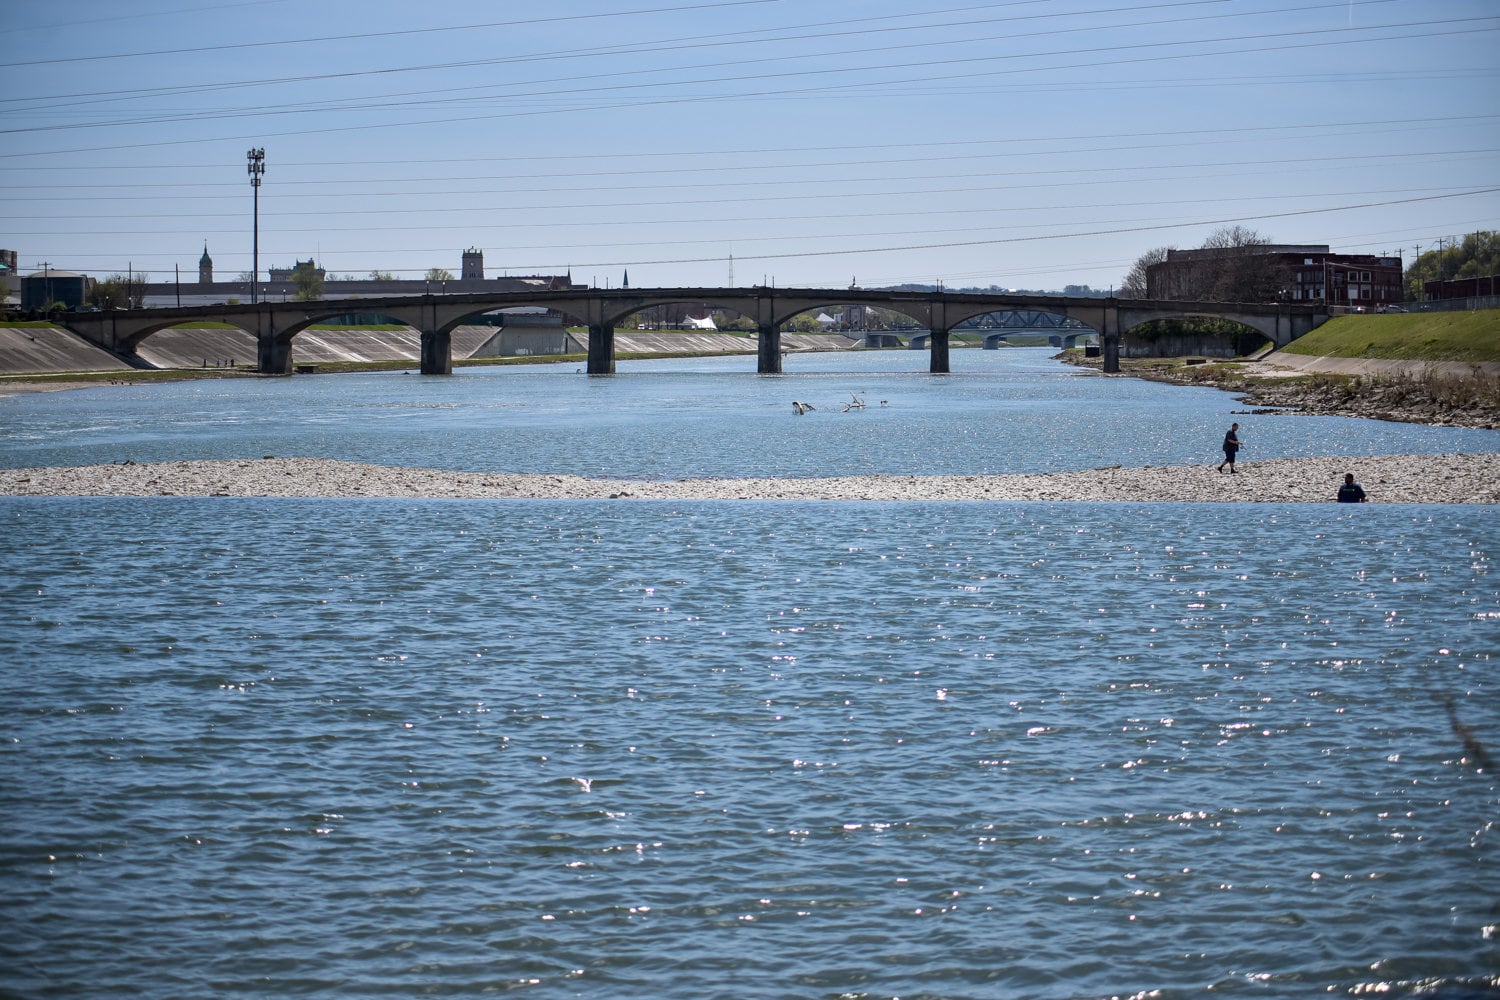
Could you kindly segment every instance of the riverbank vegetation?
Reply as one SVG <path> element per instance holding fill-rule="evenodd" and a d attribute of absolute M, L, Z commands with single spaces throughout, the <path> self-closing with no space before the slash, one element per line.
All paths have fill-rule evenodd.
<path fill-rule="evenodd" d="M 1287 353 L 1308 356 L 1472 363 L 1500 362 L 1500 309 L 1461 312 L 1347 315 L 1336 317 L 1282 349 Z"/>
<path fill-rule="evenodd" d="M 1340 316 L 1285 348 L 1285 353 L 1306 356 L 1406 362 L 1399 371 L 1369 371 L 1359 374 L 1312 373 L 1294 376 L 1245 359 L 1211 363 L 1202 358 L 1121 358 L 1121 374 L 1178 384 L 1210 386 L 1237 394 L 1254 407 L 1420 423 L 1500 429 L 1500 376 L 1481 365 L 1500 361 L 1500 310 L 1479 312 Z M 1085 357 L 1083 350 L 1069 350 L 1058 356 L 1069 363 L 1100 368 L 1101 359 Z M 1454 370 L 1454 363 L 1468 368 Z"/>

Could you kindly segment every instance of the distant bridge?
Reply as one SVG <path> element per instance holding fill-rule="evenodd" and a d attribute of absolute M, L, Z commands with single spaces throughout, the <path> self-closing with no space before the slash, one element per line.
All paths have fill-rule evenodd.
<path fill-rule="evenodd" d="M 997 349 L 1000 344 L 1007 343 L 1012 335 L 1032 338 L 1041 337 L 1054 347 L 1074 347 L 1079 338 L 1096 337 L 1099 333 L 1080 321 L 1059 314 L 1030 309 L 1012 309 L 984 314 L 982 324 L 971 321 L 958 325 L 953 331 L 967 336 L 981 334 L 984 350 Z M 909 349 L 928 349 L 930 333 L 918 333 L 911 336 L 908 343 Z"/>
<path fill-rule="evenodd" d="M 229 324 L 257 337 L 257 370 L 267 374 L 290 374 L 293 338 L 310 326 L 349 313 L 382 315 L 420 331 L 422 374 L 452 374 L 451 331 L 480 314 L 521 306 L 556 310 L 588 328 L 587 373 L 608 374 L 615 372 L 614 327 L 641 310 L 656 306 L 685 304 L 733 311 L 756 322 L 758 330 L 758 373 L 781 372 L 781 325 L 801 313 L 850 305 L 871 306 L 907 315 L 924 328 L 931 373 L 949 373 L 949 334 L 959 323 L 991 313 L 1029 311 L 1062 318 L 1100 335 L 1104 372 L 1118 372 L 1120 334 L 1144 322 L 1170 318 L 1223 318 L 1254 328 L 1280 347 L 1324 323 L 1329 315 L 1322 304 L 1226 304 L 1042 295 L 832 289 L 784 289 L 757 285 L 750 288 L 593 289 L 481 292 L 413 296 L 63 313 L 56 322 L 96 345 L 124 357 L 133 356 L 142 340 L 164 329 L 196 320 Z"/>

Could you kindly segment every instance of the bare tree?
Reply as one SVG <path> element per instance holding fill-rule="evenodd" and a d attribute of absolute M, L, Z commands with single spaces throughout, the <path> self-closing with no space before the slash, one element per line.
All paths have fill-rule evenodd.
<path fill-rule="evenodd" d="M 1233 249 L 1260 248 L 1270 244 L 1272 240 L 1259 233 L 1236 224 L 1219 228 L 1211 233 L 1205 239 L 1201 245 L 1202 249 Z"/>
<path fill-rule="evenodd" d="M 1148 298 L 1148 270 L 1150 266 L 1164 261 L 1172 247 L 1158 247 L 1147 251 L 1140 256 L 1122 281 L 1118 294 L 1120 298 Z"/>
<path fill-rule="evenodd" d="M 1270 302 L 1279 297 L 1286 278 L 1269 239 L 1256 231 L 1235 224 L 1211 232 L 1198 249 L 1173 255 L 1166 251 L 1150 251 L 1137 262 L 1136 268 L 1143 272 L 1170 258 L 1170 266 L 1160 275 L 1151 294 L 1158 298 L 1221 302 Z M 1125 281 L 1130 288 L 1137 275 L 1134 269 Z"/>
<path fill-rule="evenodd" d="M 1217 251 L 1204 275 L 1205 283 L 1200 296 L 1207 301 L 1242 302 L 1264 302 L 1277 300 L 1284 280 L 1277 260 L 1270 252 L 1271 239 L 1262 234 L 1239 225 L 1231 225 L 1216 230 L 1205 239 L 1202 249 Z"/>

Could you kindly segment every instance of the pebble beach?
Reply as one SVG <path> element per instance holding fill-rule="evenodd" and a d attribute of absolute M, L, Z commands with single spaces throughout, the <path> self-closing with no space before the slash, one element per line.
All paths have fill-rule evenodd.
<path fill-rule="evenodd" d="M 1095 469 L 1037 474 L 934 476 L 855 476 L 851 477 L 652 480 L 595 479 L 568 475 L 504 474 L 377 466 L 322 458 L 268 457 L 259 459 L 106 464 L 89 466 L 0 470 L 0 496 L 42 496 L 516 499 L 954 501 L 1215 502 L 1332 502 L 1345 473 L 1352 472 L 1373 503 L 1437 503 L 1500 504 L 1500 473 L 1491 454 L 1455 454 L 1298 458 L 1239 464 L 1236 475 L 1217 471 L 1215 465 Z"/>

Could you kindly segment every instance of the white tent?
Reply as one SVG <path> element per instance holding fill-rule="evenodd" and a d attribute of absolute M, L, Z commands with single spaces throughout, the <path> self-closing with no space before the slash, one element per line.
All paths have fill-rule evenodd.
<path fill-rule="evenodd" d="M 712 316 L 707 316 L 701 319 L 696 319 L 690 316 L 685 318 L 684 323 L 688 329 L 703 330 L 718 330 Z"/>

